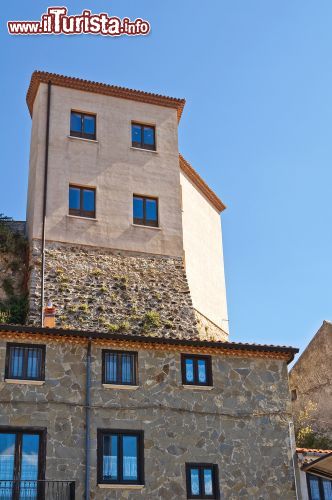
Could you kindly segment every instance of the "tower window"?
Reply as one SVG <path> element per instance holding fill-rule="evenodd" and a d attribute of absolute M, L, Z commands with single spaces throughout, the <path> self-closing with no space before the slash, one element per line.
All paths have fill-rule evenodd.
<path fill-rule="evenodd" d="M 150 125 L 145 125 L 136 123 L 132 123 L 132 146 L 138 148 L 146 149 L 151 150 L 156 150 L 155 135 L 155 127 Z"/>
<path fill-rule="evenodd" d="M 146 197 L 137 195 L 133 195 L 133 223 L 146 226 L 158 227 L 158 200 L 155 198 Z"/>
<path fill-rule="evenodd" d="M 69 187 L 69 214 L 72 215 L 91 218 L 95 218 L 95 200 L 96 196 L 95 188 L 82 187 L 71 185 Z"/>
<path fill-rule="evenodd" d="M 96 140 L 96 115 L 91 114 L 87 114 L 74 111 L 71 111 L 70 130 L 70 135 L 74 137 L 87 138 L 85 139 Z"/>

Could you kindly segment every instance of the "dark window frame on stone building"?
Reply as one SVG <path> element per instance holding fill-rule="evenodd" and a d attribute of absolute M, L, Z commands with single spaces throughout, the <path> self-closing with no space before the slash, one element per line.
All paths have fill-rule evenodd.
<path fill-rule="evenodd" d="M 147 226 L 152 227 L 159 227 L 159 215 L 158 198 L 154 197 L 147 196 L 135 194 L 133 196 L 133 223 L 139 225 Z M 149 215 L 149 211 L 148 204 L 153 202 L 154 206 L 153 210 L 153 214 Z M 139 203 L 142 205 L 141 207 L 137 204 Z"/>
<path fill-rule="evenodd" d="M 330 484 L 332 488 L 332 483 L 331 479 L 321 477 L 308 473 L 306 475 L 309 500 L 313 500 L 313 498 L 317 498 L 317 492 L 319 495 L 319 500 L 326 500 L 331 497 L 327 494 L 325 496 L 325 486 L 328 486 L 328 489 L 330 489 Z M 312 487 L 312 483 L 316 483 L 316 487 Z M 316 490 L 315 491 L 315 496 L 313 496 L 313 492 L 312 489 Z"/>
<path fill-rule="evenodd" d="M 137 485 L 144 486 L 144 431 L 138 430 L 133 431 L 129 430 L 107 429 L 97 429 L 97 478 L 98 484 Z M 125 477 L 126 469 L 130 473 L 136 469 L 136 477 L 133 479 L 128 479 L 129 475 Z M 111 473 L 113 472 L 114 477 L 109 476 L 105 477 L 105 465 L 108 465 Z M 128 453 L 133 453 L 133 444 L 136 440 L 136 449 L 135 456 L 128 456 Z M 116 458 L 114 462 L 105 458 Z M 105 454 L 108 447 L 108 455 Z M 111 449 L 114 445 L 115 450 Z M 126 465 L 126 457 L 128 460 Z M 135 461 L 128 459 L 133 459 L 134 457 Z"/>
<path fill-rule="evenodd" d="M 96 114 L 91 113 L 87 113 L 73 110 L 71 110 L 70 123 L 70 136 L 82 138 L 92 140 L 96 140 Z M 92 125 L 92 128 L 88 128 Z"/>
<path fill-rule="evenodd" d="M 181 354 L 181 360 L 182 382 L 183 385 L 201 386 L 211 387 L 213 386 L 212 367 L 212 360 L 211 356 L 205 355 L 185 354 Z M 201 376 L 200 370 L 205 366 L 204 373 L 204 380 Z M 192 372 L 192 376 L 189 376 L 190 371 Z"/>
<path fill-rule="evenodd" d="M 45 360 L 46 346 L 39 344 L 33 344 L 7 343 L 6 350 L 5 379 L 15 380 L 45 381 Z"/>
<path fill-rule="evenodd" d="M 7 447 L 12 448 L 12 480 L 7 480 L 0 477 L 0 491 L 13 500 L 19 500 L 19 498 L 36 498 L 44 498 L 44 493 L 43 486 L 41 482 L 45 477 L 46 457 L 46 443 L 47 429 L 38 427 L 22 427 L 0 426 L 0 436 L 7 436 Z M 34 464 L 36 479 L 25 480 L 21 477 L 26 472 L 25 467 L 28 465 L 30 475 L 31 473 L 31 464 L 27 464 L 27 457 L 33 458 L 33 452 L 37 459 Z"/>
<path fill-rule="evenodd" d="M 143 123 L 132 122 L 131 125 L 132 143 L 132 147 L 137 148 L 148 150 L 156 151 L 156 128 L 154 125 L 142 124 Z M 150 140 L 150 135 L 152 135 L 152 140 Z"/>
<path fill-rule="evenodd" d="M 219 487 L 218 468 L 217 464 L 205 463 L 186 463 L 186 476 L 187 498 L 190 499 L 219 499 L 220 497 Z M 194 490 L 192 482 L 192 471 L 197 471 L 197 484 L 198 490 Z M 210 482 L 212 488 L 211 493 L 205 491 L 209 485 L 207 478 L 206 480 L 205 472 L 210 472 L 211 481 Z"/>
<path fill-rule="evenodd" d="M 87 186 L 82 186 L 73 184 L 69 184 L 69 215 L 78 216 L 78 217 L 95 218 L 96 216 L 96 188 Z M 91 210 L 87 209 L 87 199 L 85 198 L 85 194 L 90 194 L 93 193 L 93 209 Z M 71 195 L 74 190 L 78 191 L 79 198 L 78 199 L 78 204 L 74 208 L 75 203 L 73 203 L 73 199 L 71 199 Z"/>
<path fill-rule="evenodd" d="M 135 351 L 130 351 L 108 350 L 102 350 L 102 383 L 105 384 L 116 385 L 137 386 L 138 382 L 138 353 Z"/>

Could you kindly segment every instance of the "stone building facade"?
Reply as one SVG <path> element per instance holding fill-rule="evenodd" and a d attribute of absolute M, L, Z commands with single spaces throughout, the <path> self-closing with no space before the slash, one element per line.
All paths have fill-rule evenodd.
<path fill-rule="evenodd" d="M 76 481 L 77 499 L 85 496 L 86 368 L 88 339 L 92 341 L 91 358 L 91 391 L 89 408 L 91 412 L 90 477 L 91 499 L 187 499 L 186 463 L 208 463 L 218 466 L 218 495 L 212 498 L 239 499 L 295 499 L 294 478 L 289 430 L 291 414 L 287 377 L 287 363 L 294 355 L 294 349 L 219 342 L 153 339 L 115 334 L 111 335 L 56 329 L 26 327 L 0 327 L 0 404 L 1 426 L 47 429 L 45 475 L 48 480 Z M 141 485 L 97 485 L 97 429 L 115 429 L 144 431 L 144 477 Z M 16 342 L 46 346 L 45 379 L 42 385 L 10 383 L 5 379 L 5 362 L 7 346 Z M 102 352 L 106 349 L 138 352 L 138 384 L 132 389 L 103 385 L 102 370 Z M 183 384 L 181 369 L 181 354 L 211 355 L 213 381 L 210 387 L 189 387 Z"/>
<path fill-rule="evenodd" d="M 209 498 L 270 500 L 295 498 L 295 489 L 287 366 L 298 350 L 293 348 L 229 342 L 220 214 L 226 207 L 178 151 L 178 125 L 184 105 L 184 100 L 35 71 L 27 95 L 32 124 L 27 214 L 29 311 L 26 325 L 0 324 L 0 497 L 10 490 L 16 500 L 25 492 L 31 499 L 52 499 L 52 488 L 63 488 L 64 498 L 73 498 L 73 481 L 78 499 L 162 499 Z"/>
<path fill-rule="evenodd" d="M 322 325 L 290 371 L 289 380 L 292 397 L 292 405 L 295 421 L 298 421 L 300 413 L 310 406 L 310 424 L 314 431 L 329 438 L 332 442 L 332 323 L 328 321 L 324 321 Z"/>

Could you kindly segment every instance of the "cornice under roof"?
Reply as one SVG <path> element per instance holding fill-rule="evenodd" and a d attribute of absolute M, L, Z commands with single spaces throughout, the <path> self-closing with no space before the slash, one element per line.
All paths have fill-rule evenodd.
<path fill-rule="evenodd" d="M 222 212 L 226 207 L 216 194 L 212 190 L 205 182 L 190 164 L 184 158 L 180 153 L 179 156 L 180 168 L 187 176 L 198 188 L 205 196 L 211 203 L 216 209 L 217 211 Z"/>
<path fill-rule="evenodd" d="M 142 91 L 86 80 L 42 71 L 33 71 L 30 83 L 27 93 L 26 99 L 30 114 L 32 117 L 34 102 L 40 83 L 52 83 L 52 85 L 70 88 L 78 90 L 100 94 L 152 104 L 165 107 L 169 107 L 177 109 L 178 121 L 180 121 L 181 116 L 185 103 L 185 99 L 180 99 Z"/>
<path fill-rule="evenodd" d="M 22 325 L 0 324 L 0 333 L 16 333 L 42 335 L 53 337 L 73 337 L 94 340 L 102 339 L 113 341 L 123 341 L 148 344 L 190 347 L 215 349 L 217 352 L 221 350 L 225 351 L 243 352 L 252 353 L 264 353 L 267 355 L 280 354 L 284 355 L 288 363 L 292 361 L 295 355 L 299 350 L 296 348 L 288 346 L 265 345 L 259 344 L 215 341 L 188 339 L 172 339 L 159 336 L 155 337 L 144 335 L 136 335 L 116 333 L 107 333 L 95 331 L 76 330 L 57 328 L 50 328 Z"/>

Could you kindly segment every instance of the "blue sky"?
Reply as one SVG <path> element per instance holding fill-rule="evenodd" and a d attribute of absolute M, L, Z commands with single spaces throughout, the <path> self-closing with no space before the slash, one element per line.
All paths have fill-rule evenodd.
<path fill-rule="evenodd" d="M 80 13 L 83 7 L 98 12 L 105 11 L 120 17 L 141 17 L 150 21 L 153 30 L 148 37 L 111 39 L 97 36 L 11 37 L 6 32 L 7 19 L 38 19 L 50 4 L 40 0 L 28 1 L 11 0 L 2 5 L 0 39 L 2 49 L 0 89 L 2 119 L 1 152 L 0 212 L 24 220 L 25 214 L 30 128 L 30 119 L 25 103 L 25 95 L 32 70 L 39 69 L 186 98 L 187 102 L 179 130 L 180 150 L 228 206 L 222 217 L 231 340 L 239 341 L 284 344 L 304 347 L 324 320 L 331 319 L 332 247 L 332 167 L 332 3 L 328 0 L 313 2 L 281 0 L 208 0 L 169 0 L 155 3 L 150 0 L 82 1 L 69 0 L 58 4 L 67 6 L 71 14 Z"/>

